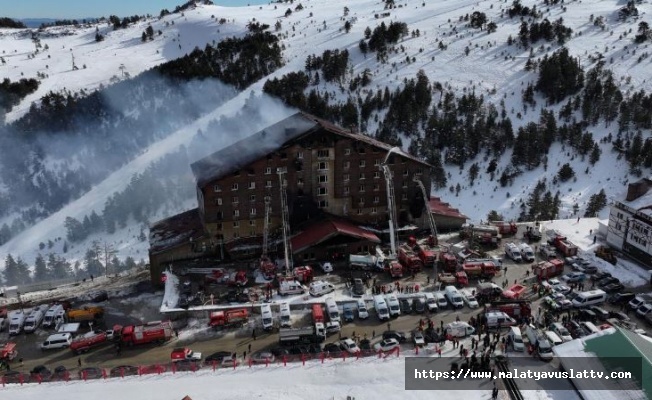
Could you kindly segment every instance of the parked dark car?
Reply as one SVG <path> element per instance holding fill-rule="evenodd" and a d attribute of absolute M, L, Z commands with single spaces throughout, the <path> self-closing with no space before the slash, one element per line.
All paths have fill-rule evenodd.
<path fill-rule="evenodd" d="M 208 365 L 213 363 L 214 362 L 218 363 L 216 364 L 221 364 L 225 357 L 226 358 L 231 358 L 232 356 L 232 352 L 224 351 L 218 351 L 208 356 L 204 359 L 204 363 Z"/>
<path fill-rule="evenodd" d="M 35 382 L 42 381 L 48 381 L 52 378 L 52 373 L 46 366 L 42 365 L 39 365 L 35 367 L 30 371 L 30 376 L 31 380 Z"/>
<path fill-rule="evenodd" d="M 323 350 L 326 354 L 327 355 L 331 357 L 337 357 L 341 356 L 342 352 L 342 351 L 338 345 L 334 343 L 329 343 L 325 345 Z"/>
<path fill-rule="evenodd" d="M 412 306 L 413 304 L 413 308 L 416 313 L 424 313 L 425 311 L 426 306 L 425 299 L 421 297 L 416 297 L 418 298 L 413 299 Z"/>
<path fill-rule="evenodd" d="M 580 320 L 585 321 L 587 321 L 595 323 L 597 320 L 597 316 L 595 312 L 589 309 L 588 309 L 582 308 L 584 309 L 580 309 L 578 313 Z"/>
<path fill-rule="evenodd" d="M 568 321 L 565 325 L 565 326 L 569 331 L 574 339 L 585 336 L 585 333 L 577 322 L 573 321 Z"/>
<path fill-rule="evenodd" d="M 597 282 L 605 278 L 613 276 L 610 273 L 606 272 L 599 272 L 597 273 L 591 277 L 591 280 Z"/>
<path fill-rule="evenodd" d="M 587 274 L 594 274 L 598 272 L 598 268 L 596 266 L 592 265 L 588 265 L 584 267 L 584 272 Z"/>
<path fill-rule="evenodd" d="M 365 350 L 372 350 L 371 341 L 368 339 L 362 339 L 359 344 L 359 348 L 364 351 Z"/>
<path fill-rule="evenodd" d="M 631 292 L 627 292 L 625 293 L 617 293 L 612 296 L 609 300 L 609 303 L 614 304 L 625 304 L 632 300 L 635 296 L 636 294 Z"/>
<path fill-rule="evenodd" d="M 322 353 L 322 348 L 320 344 L 313 343 L 308 346 L 308 352 L 311 354 L 319 354 L 321 351 Z"/>
<path fill-rule="evenodd" d="M 201 368 L 201 361 L 197 360 L 179 360 L 174 362 L 174 368 L 178 371 L 195 371 Z"/>
<path fill-rule="evenodd" d="M 138 367 L 129 365 L 122 365 L 112 368 L 110 371 L 110 377 L 114 377 L 131 376 L 138 375 L 139 372 Z"/>
<path fill-rule="evenodd" d="M 355 278 L 353 282 L 353 289 L 352 289 L 354 297 L 359 297 L 364 295 L 366 290 L 363 281 L 359 278 Z"/>
<path fill-rule="evenodd" d="M 227 294 L 225 298 L 227 302 L 248 302 L 249 300 L 249 295 L 239 290 L 232 290 L 227 293 Z"/>
<path fill-rule="evenodd" d="M 618 320 L 621 321 L 630 321 L 630 318 L 626 313 L 622 312 L 609 311 L 609 318 L 613 318 Z"/>
<path fill-rule="evenodd" d="M 406 314 L 410 314 L 412 311 L 412 303 L 410 299 L 401 299 L 400 302 L 401 313 Z"/>
<path fill-rule="evenodd" d="M 620 283 L 619 279 L 614 277 L 606 277 L 601 280 L 597 282 L 597 286 L 601 288 L 613 283 Z"/>
<path fill-rule="evenodd" d="M 7 383 L 26 383 L 30 382 L 30 375 L 15 370 L 11 370 L 4 373 L 3 378 L 4 382 Z"/>
<path fill-rule="evenodd" d="M 625 288 L 623 284 L 619 283 L 610 283 L 610 284 L 603 286 L 601 289 L 607 293 L 615 293 L 624 289 Z"/>
<path fill-rule="evenodd" d="M 283 359 L 283 357 L 288 357 L 290 354 L 289 350 L 285 348 L 277 347 L 275 348 L 273 348 L 269 351 L 278 359 Z"/>
<path fill-rule="evenodd" d="M 597 317 L 600 321 L 606 321 L 609 317 L 609 312 L 600 307 L 596 306 L 591 306 L 589 309 L 595 313 Z"/>
<path fill-rule="evenodd" d="M 406 335 L 402 332 L 394 331 L 384 331 L 382 337 L 384 339 L 395 339 L 400 343 L 404 343 L 408 340 L 407 339 Z"/>
<path fill-rule="evenodd" d="M 79 378 L 82 379 L 99 379 L 103 377 L 103 369 L 102 369 L 98 367 L 84 367 L 86 368 L 82 368 L 79 372 Z"/>
<path fill-rule="evenodd" d="M 64 380 L 69 378 L 69 373 L 66 367 L 62 365 L 56 367 L 55 368 L 52 375 L 51 380 Z"/>
<path fill-rule="evenodd" d="M 443 336 L 437 333 L 436 329 L 432 328 L 428 328 L 424 330 L 424 335 L 426 343 L 438 343 L 442 342 L 443 338 Z"/>

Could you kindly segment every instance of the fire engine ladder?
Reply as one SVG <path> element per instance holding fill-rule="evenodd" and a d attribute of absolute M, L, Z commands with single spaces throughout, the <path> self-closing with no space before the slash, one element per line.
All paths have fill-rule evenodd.
<path fill-rule="evenodd" d="M 268 252 L 269 230 L 269 222 L 271 206 L 271 200 L 269 197 L 265 197 L 264 229 L 263 236 L 263 240 L 262 255 L 266 257 Z"/>
<path fill-rule="evenodd" d="M 286 172 L 285 169 L 279 168 L 277 170 L 279 177 L 281 199 L 282 219 L 282 225 L 284 246 L 285 268 L 285 272 L 286 276 L 290 276 L 291 272 L 290 258 L 291 248 L 289 237 L 289 216 L 286 184 L 284 182 L 283 176 Z"/>
<path fill-rule="evenodd" d="M 421 190 L 423 197 L 424 201 L 424 205 L 426 209 L 426 213 L 428 217 L 428 220 L 433 238 L 437 241 L 437 231 L 435 222 L 431 212 L 429 208 L 429 200 L 427 194 L 426 189 L 424 185 L 417 175 L 413 176 L 413 181 L 418 185 Z"/>
<path fill-rule="evenodd" d="M 393 175 L 387 163 L 392 152 L 396 150 L 401 150 L 397 147 L 393 147 L 387 154 L 384 161 L 380 166 L 385 178 L 387 189 L 387 202 L 389 222 L 389 229 L 392 257 L 396 257 L 397 251 L 398 236 L 395 228 L 395 224 L 397 221 L 394 190 L 393 179 Z"/>

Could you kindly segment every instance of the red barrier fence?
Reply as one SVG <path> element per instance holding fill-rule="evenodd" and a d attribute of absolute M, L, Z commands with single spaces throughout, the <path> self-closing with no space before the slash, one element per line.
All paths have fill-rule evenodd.
<path fill-rule="evenodd" d="M 170 370 L 174 375 L 178 372 L 195 372 L 210 369 L 214 371 L 220 369 L 231 368 L 235 369 L 239 366 L 252 368 L 253 364 L 268 367 L 271 363 L 269 359 L 257 363 L 249 357 L 246 362 L 242 363 L 235 359 L 220 363 L 216 361 L 178 364 L 178 363 L 144 365 L 109 369 L 91 367 L 82 369 L 76 375 L 71 375 L 70 371 L 49 375 L 18 373 L 12 375 L 0 377 L 0 382 L 4 388 L 6 384 L 44 383 L 57 381 L 84 380 L 82 381 L 114 378 L 123 379 L 128 376 L 141 376 L 151 374 L 161 374 Z M 369 350 L 363 350 L 351 355 L 345 351 L 332 353 L 322 352 L 314 354 L 284 355 L 276 359 L 278 365 L 284 365 L 301 362 L 304 367 L 308 360 L 319 360 L 322 365 L 327 360 L 341 360 L 346 363 L 348 358 L 354 358 L 358 360 L 363 357 L 376 357 L 381 360 L 394 354 L 398 357 L 401 353 L 398 348 L 388 352 Z"/>

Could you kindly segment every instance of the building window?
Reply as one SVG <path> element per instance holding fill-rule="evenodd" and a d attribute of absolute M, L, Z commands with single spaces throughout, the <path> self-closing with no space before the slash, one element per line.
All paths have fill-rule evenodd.
<path fill-rule="evenodd" d="M 218 230 L 222 230 L 223 228 L 223 224 L 221 223 L 217 223 L 216 225 L 216 229 Z"/>
<path fill-rule="evenodd" d="M 358 153 L 361 154 L 365 154 L 365 152 L 366 152 L 364 147 L 360 147 L 358 150 Z"/>
<path fill-rule="evenodd" d="M 373 186 L 373 190 L 375 191 L 379 191 L 380 189 L 380 185 L 377 183 L 376 182 Z"/>
<path fill-rule="evenodd" d="M 343 190 L 344 194 L 345 195 L 349 195 L 350 191 L 349 187 L 347 186 L 345 186 Z"/>
<path fill-rule="evenodd" d="M 255 227 L 256 225 L 256 221 L 254 220 L 250 220 L 249 222 L 249 226 Z"/>
<path fill-rule="evenodd" d="M 622 219 L 623 219 L 623 214 L 619 212 L 617 214 L 617 218 Z"/>
<path fill-rule="evenodd" d="M 238 189 L 238 183 L 233 183 L 231 187 L 232 192 L 233 191 L 237 191 Z"/>
<path fill-rule="evenodd" d="M 214 184 L 213 190 L 214 188 L 214 192 L 221 192 L 221 190 L 220 186 L 216 184 L 215 186 Z"/>
<path fill-rule="evenodd" d="M 328 206 L 328 201 L 326 200 L 320 200 L 318 203 L 318 207 L 321 208 L 327 208 Z"/>
<path fill-rule="evenodd" d="M 350 180 L 350 174 L 343 174 L 343 180 L 347 182 Z"/>
<path fill-rule="evenodd" d="M 327 188 L 325 187 L 319 187 L 318 191 L 318 195 L 327 195 Z"/>
<path fill-rule="evenodd" d="M 318 170 L 324 171 L 322 170 L 328 170 L 327 165 L 327 163 L 325 162 L 319 162 L 318 165 Z"/>
<path fill-rule="evenodd" d="M 269 180 L 267 181 L 266 182 L 266 186 L 264 187 L 268 188 L 271 188 L 272 186 L 272 182 L 273 181 Z"/>
<path fill-rule="evenodd" d="M 350 163 L 349 161 L 345 161 L 343 165 L 344 170 L 345 169 L 349 169 L 350 167 Z"/>
<path fill-rule="evenodd" d="M 255 202 L 256 200 L 256 196 L 257 195 L 253 194 L 251 195 L 250 196 L 250 202 Z"/>
<path fill-rule="evenodd" d="M 216 214 L 216 218 L 218 221 L 223 219 L 223 213 L 222 211 L 218 211 Z"/>
<path fill-rule="evenodd" d="M 349 156 L 351 153 L 351 149 L 349 148 L 345 148 L 344 151 L 344 155 Z"/>
<path fill-rule="evenodd" d="M 415 175 L 417 176 L 421 176 L 423 174 L 423 170 L 422 169 L 418 169 L 415 171 Z"/>
<path fill-rule="evenodd" d="M 237 197 L 233 197 L 232 200 L 232 204 L 234 205 L 238 205 L 239 203 L 239 198 Z"/>
<path fill-rule="evenodd" d="M 409 175 L 409 171 L 407 168 L 405 171 L 404 169 L 403 175 L 404 177 L 408 177 Z"/>
<path fill-rule="evenodd" d="M 214 200 L 214 204 L 218 205 L 219 206 L 223 205 L 222 204 L 222 198 L 215 198 Z"/>
<path fill-rule="evenodd" d="M 617 230 L 621 230 L 622 228 L 621 224 L 620 223 L 616 223 L 615 227 Z"/>
<path fill-rule="evenodd" d="M 408 185 L 407 181 L 403 181 L 402 184 L 402 188 L 406 189 L 407 187 L 408 189 Z"/>
<path fill-rule="evenodd" d="M 256 208 L 251 208 L 250 210 L 250 214 L 251 216 L 255 216 L 256 214 Z"/>
<path fill-rule="evenodd" d="M 303 186 L 304 183 L 304 179 L 302 178 L 298 178 L 297 181 L 297 185 L 299 186 Z"/>
<path fill-rule="evenodd" d="M 285 167 L 278 167 L 277 169 L 277 173 L 287 173 L 287 166 L 283 166 Z"/>
<path fill-rule="evenodd" d="M 374 201 L 373 199 L 374 204 L 378 204 L 380 200 L 380 197 L 378 196 L 374 196 Z"/>
<path fill-rule="evenodd" d="M 237 210 L 233 210 L 233 216 L 234 218 L 238 218 L 240 215 L 239 210 L 235 209 Z"/>
<path fill-rule="evenodd" d="M 363 168 L 364 167 L 366 166 L 366 161 L 364 160 L 360 160 L 359 163 L 359 167 Z"/>
<path fill-rule="evenodd" d="M 371 214 L 377 214 L 377 209 L 376 207 L 372 207 L 371 210 Z"/>
<path fill-rule="evenodd" d="M 380 171 L 375 171 L 373 177 L 375 179 L 379 179 L 380 177 Z"/>
<path fill-rule="evenodd" d="M 256 185 L 255 186 L 255 182 L 249 182 L 249 184 L 248 188 L 251 189 L 255 189 Z"/>
<path fill-rule="evenodd" d="M 365 175 L 364 173 L 360 173 L 359 178 L 360 180 L 364 180 L 365 179 Z"/>
<path fill-rule="evenodd" d="M 375 159 L 374 164 L 374 166 L 380 166 L 381 164 L 381 163 L 380 159 Z"/>
<path fill-rule="evenodd" d="M 327 149 L 323 149 L 325 150 L 318 150 L 317 153 L 317 157 L 320 158 L 328 158 L 329 156 L 329 150 Z"/>
<path fill-rule="evenodd" d="M 407 194 L 405 193 L 404 192 L 401 196 L 401 200 L 406 201 L 407 199 Z"/>
<path fill-rule="evenodd" d="M 268 175 L 272 173 L 272 168 L 270 167 L 266 167 L 265 170 L 265 174 Z"/>
<path fill-rule="evenodd" d="M 299 152 L 297 152 L 297 159 L 301 159 L 305 158 L 303 156 L 303 152 L 301 151 Z"/>
<path fill-rule="evenodd" d="M 247 170 L 248 175 L 250 176 L 254 176 L 255 174 L 255 170 L 252 168 L 251 168 Z"/>
<path fill-rule="evenodd" d="M 358 214 L 356 215 L 361 215 L 363 214 L 363 210 L 360 208 L 358 208 L 356 213 Z"/>
<path fill-rule="evenodd" d="M 264 197 L 264 201 L 267 202 L 271 202 L 271 196 L 267 195 L 265 196 Z"/>
<path fill-rule="evenodd" d="M 358 203 L 359 207 L 363 207 L 365 203 L 364 200 L 364 198 L 359 198 Z"/>
<path fill-rule="evenodd" d="M 365 185 L 359 185 L 359 192 L 365 192 Z"/>
<path fill-rule="evenodd" d="M 319 183 L 327 183 L 328 181 L 328 176 L 326 175 L 319 175 L 318 180 Z"/>
<path fill-rule="evenodd" d="M 239 221 L 233 221 L 233 228 L 239 228 L 240 224 L 239 225 Z"/>

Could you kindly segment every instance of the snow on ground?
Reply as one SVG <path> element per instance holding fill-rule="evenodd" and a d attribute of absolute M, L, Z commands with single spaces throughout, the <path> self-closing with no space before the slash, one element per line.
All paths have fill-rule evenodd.
<path fill-rule="evenodd" d="M 594 250 L 605 243 L 601 242 L 600 236 L 597 235 L 598 231 L 599 219 L 595 218 L 580 218 L 579 221 L 576 219 L 557 220 L 543 223 L 543 227 L 544 231 L 554 230 L 567 237 L 569 241 L 577 246 L 580 251 L 578 254 L 588 259 L 601 270 L 611 273 L 615 277 L 619 279 L 624 285 L 635 287 L 648 284 L 651 272 L 645 269 L 633 262 L 619 258 L 615 266 L 604 260 L 595 256 Z M 593 243 L 594 236 L 597 236 L 596 244 Z"/>
<path fill-rule="evenodd" d="M 178 400 L 187 395 L 194 400 L 204 400 L 221 398 L 233 400 L 259 398 L 293 400 L 291 399 L 343 400 L 350 396 L 359 400 L 376 398 L 386 400 L 432 399 L 434 394 L 439 400 L 453 400 L 462 395 L 468 400 L 489 400 L 491 392 L 470 391 L 458 392 L 405 391 L 405 368 L 404 357 L 390 356 L 384 359 L 371 357 L 355 360 L 351 358 L 344 361 L 328 361 L 322 364 L 318 361 L 307 361 L 304 367 L 301 363 L 275 364 L 268 366 L 240 367 L 235 370 L 227 368 L 214 371 L 205 369 L 195 372 L 143 376 L 83 382 L 78 381 L 52 383 L 40 385 L 9 385 L 0 389 L 3 397 L 15 400 L 29 400 L 41 397 L 50 400 L 69 400 L 86 399 L 111 393 L 112 398 L 152 400 L 171 399 Z"/>

